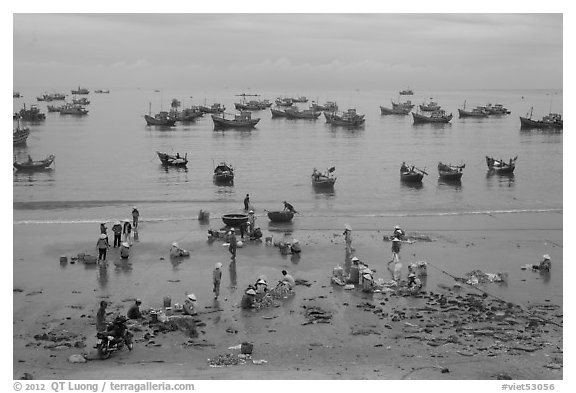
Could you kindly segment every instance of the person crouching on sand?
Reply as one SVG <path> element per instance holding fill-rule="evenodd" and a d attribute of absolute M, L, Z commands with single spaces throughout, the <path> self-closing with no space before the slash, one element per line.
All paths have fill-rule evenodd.
<path fill-rule="evenodd" d="M 129 258 L 130 250 L 130 246 L 127 242 L 123 242 L 121 245 L 120 250 L 120 255 L 122 259 L 127 259 Z"/>
<path fill-rule="evenodd" d="M 130 319 L 139 319 L 143 318 L 143 317 L 140 310 L 141 300 L 136 298 L 135 302 L 130 308 L 127 313 L 127 318 Z"/>
<path fill-rule="evenodd" d="M 183 307 L 183 311 L 185 315 L 190 315 L 194 316 L 197 315 L 196 307 L 197 305 L 197 301 L 196 296 L 192 293 L 187 295 L 186 294 L 186 299 L 185 299 Z"/>
<path fill-rule="evenodd" d="M 251 285 L 245 292 L 241 300 L 241 308 L 244 309 L 250 309 L 254 307 L 256 292 L 255 290 Z"/>

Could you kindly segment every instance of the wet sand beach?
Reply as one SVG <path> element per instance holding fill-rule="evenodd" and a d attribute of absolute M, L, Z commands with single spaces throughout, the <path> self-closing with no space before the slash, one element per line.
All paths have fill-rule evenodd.
<path fill-rule="evenodd" d="M 394 217 L 357 217 L 344 222 L 342 217 L 296 217 L 290 226 L 274 226 L 258 211 L 258 222 L 266 236 L 273 235 L 275 240 L 297 238 L 303 247 L 301 257 L 280 255 L 279 248 L 252 241 L 239 249 L 235 265 L 230 265 L 230 255 L 222 240 L 207 242 L 207 230 L 223 227 L 219 217 L 212 217 L 209 225 L 191 221 L 146 222 L 144 213 L 129 261 L 121 261 L 116 248 L 109 251 L 107 267 L 71 262 L 70 258 L 83 251 L 96 256 L 97 224 L 14 224 L 13 328 L 14 332 L 13 378 L 29 373 L 36 379 L 451 379 L 464 380 L 509 377 L 513 379 L 562 379 L 563 338 L 562 323 L 563 242 L 562 211 L 547 212 Z M 142 310 L 161 308 L 165 296 L 182 305 L 186 291 L 198 297 L 197 337 L 188 337 L 183 330 L 156 334 L 149 324 L 135 323 L 135 350 L 114 353 L 110 359 L 73 364 L 66 361 L 71 354 L 87 354 L 88 359 L 94 359 L 96 310 L 101 299 L 109 300 L 108 312 L 125 314 L 134 298 L 142 298 Z M 419 241 L 404 245 L 400 254 L 405 278 L 408 263 L 424 260 L 430 264 L 420 296 L 406 297 L 382 293 L 369 294 L 330 284 L 333 267 L 347 263 L 342 232 L 346 223 L 352 225 L 354 254 L 376 271 L 375 278 L 392 279 L 386 265 L 391 258 L 390 242 L 382 240 L 398 223 Z M 277 307 L 257 310 L 240 310 L 239 303 L 245 288 L 263 274 L 273 286 L 281 277 L 282 269 L 312 285 L 296 285 L 296 294 Z M 239 350 L 227 349 L 245 341 L 255 344 L 252 359 L 268 361 L 260 366 L 251 363 L 212 369 L 206 360 L 227 353 L 239 354 Z M 479 285 L 480 291 L 464 284 L 461 289 L 454 288 L 454 278 L 478 269 L 488 273 L 508 272 L 508 282 Z M 224 264 L 220 299 L 213 300 L 211 274 L 216 262 Z M 304 311 L 314 305 L 331 314 L 329 323 L 307 323 Z M 544 253 L 551 256 L 553 270 L 547 275 L 520 268 L 526 264 L 537 264 Z M 168 249 L 173 240 L 192 252 L 189 258 L 170 259 Z M 64 331 L 75 336 L 58 343 L 34 336 Z M 58 262 L 61 255 L 69 257 L 66 265 Z M 478 315 L 476 305 L 484 310 Z"/>

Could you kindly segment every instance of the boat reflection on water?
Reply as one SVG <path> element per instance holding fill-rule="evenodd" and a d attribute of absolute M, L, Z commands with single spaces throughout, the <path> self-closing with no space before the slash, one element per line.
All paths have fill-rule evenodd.
<path fill-rule="evenodd" d="M 423 188 L 423 183 L 421 182 L 409 182 L 401 181 L 401 186 L 403 189 L 412 190 L 418 190 Z"/>
<path fill-rule="evenodd" d="M 456 190 L 461 191 L 462 187 L 462 181 L 460 180 L 450 180 L 439 178 L 438 179 L 438 187 L 444 189 L 452 189 Z"/>
<path fill-rule="evenodd" d="M 496 183 L 499 187 L 513 187 L 515 183 L 515 173 L 496 173 L 495 171 L 489 170 L 486 174 L 487 183 L 487 187 L 490 188 Z"/>

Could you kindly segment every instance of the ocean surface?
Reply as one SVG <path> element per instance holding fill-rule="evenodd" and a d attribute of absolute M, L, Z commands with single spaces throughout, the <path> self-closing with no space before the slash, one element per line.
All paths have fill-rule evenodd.
<path fill-rule="evenodd" d="M 273 119 L 269 110 L 255 111 L 252 116 L 262 118 L 252 131 L 229 130 L 216 132 L 209 114 L 193 122 L 166 129 L 147 125 L 143 117 L 151 107 L 153 113 L 169 109 L 172 98 L 181 100 L 183 106 L 223 103 L 231 114 L 242 90 L 199 92 L 193 90 L 111 89 L 110 94 L 89 94 L 88 116 L 79 117 L 47 112 L 46 103 L 35 101 L 45 91 L 39 89 L 19 90 L 23 97 L 13 99 L 13 111 L 18 112 L 23 105 L 38 104 L 47 117 L 42 123 L 23 123 L 32 130 L 26 145 L 14 148 L 15 159 L 26 160 L 28 154 L 38 160 L 55 153 L 55 169 L 45 172 L 13 174 L 13 224 L 35 223 L 112 221 L 129 217 L 133 206 L 138 206 L 142 221 L 183 220 L 196 219 L 200 208 L 209 211 L 212 217 L 242 209 L 244 196 L 248 193 L 256 213 L 281 209 L 283 200 L 289 201 L 304 216 L 316 217 L 425 216 L 495 212 L 562 211 L 563 131 L 521 130 L 519 119 L 533 108 L 534 118 L 540 118 L 551 111 L 562 114 L 562 91 L 526 90 L 511 91 L 499 90 L 416 92 L 414 96 L 398 96 L 397 91 L 333 91 L 319 92 L 246 91 L 272 101 L 279 96 L 307 95 L 309 102 L 297 104 L 304 110 L 312 102 L 337 101 L 340 110 L 354 108 L 367 119 L 363 127 L 352 129 L 326 124 L 323 116 L 316 120 Z M 409 99 L 417 105 L 432 97 L 454 118 L 449 125 L 413 125 L 412 116 L 381 115 L 379 106 L 391 107 L 390 101 Z M 479 119 L 457 117 L 465 100 L 468 109 L 478 105 L 502 103 L 512 114 Z M 333 166 L 337 180 L 333 192 L 316 192 L 309 178 L 314 167 L 323 170 Z M 514 176 L 489 175 L 485 155 L 506 159 L 519 156 Z M 466 164 L 460 184 L 446 184 L 438 180 L 437 163 Z M 233 186 L 214 185 L 212 178 L 214 165 L 224 159 L 236 168 Z M 399 167 L 404 161 L 428 172 L 421 186 L 405 185 L 400 180 Z M 155 151 L 188 154 L 188 169 L 163 168 Z M 55 91 L 70 94 L 70 89 Z"/>

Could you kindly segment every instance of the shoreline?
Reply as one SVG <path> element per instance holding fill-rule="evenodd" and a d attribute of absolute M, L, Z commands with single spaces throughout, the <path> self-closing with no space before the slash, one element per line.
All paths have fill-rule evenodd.
<path fill-rule="evenodd" d="M 94 247 L 98 229 L 95 225 L 80 224 L 14 225 L 14 288 L 22 291 L 13 293 L 14 342 L 13 377 L 18 379 L 25 371 L 41 379 L 135 379 L 139 377 L 170 379 L 492 379 L 499 373 L 507 373 L 515 379 L 563 379 L 562 369 L 547 369 L 545 361 L 562 357 L 563 328 L 549 324 L 541 334 L 558 347 L 546 346 L 530 352 L 522 351 L 463 354 L 458 344 L 448 342 L 438 346 L 427 345 L 425 339 L 406 339 L 406 321 L 390 321 L 362 308 L 362 304 L 369 303 L 388 313 L 398 309 L 414 307 L 429 300 L 364 294 L 360 291 L 346 291 L 330 285 L 332 267 L 346 263 L 342 235 L 343 217 L 325 218 L 297 217 L 293 226 L 272 226 L 261 216 L 257 221 L 266 236 L 272 234 L 275 239 L 296 237 L 304 249 L 299 260 L 280 255 L 278 248 L 251 243 L 239 249 L 235 271 L 230 270 L 228 250 L 217 241 L 211 244 L 206 242 L 206 230 L 220 228 L 220 219 L 212 217 L 210 225 L 176 222 L 142 223 L 128 264 L 122 264 L 115 251 L 111 251 L 107 271 L 78 264 L 59 265 L 59 255 L 74 255 Z M 488 284 L 483 288 L 493 295 L 527 307 L 545 302 L 558 307 L 554 312 L 562 323 L 562 213 L 519 213 L 494 217 L 490 215 L 417 217 L 367 219 L 363 217 L 347 218 L 353 229 L 355 254 L 376 270 L 375 278 L 390 279 L 385 263 L 390 257 L 390 244 L 381 238 L 392 230 L 376 230 L 399 224 L 409 232 L 429 236 L 433 241 L 404 246 L 401 252 L 405 278 L 407 263 L 422 260 L 459 277 L 476 268 L 486 272 L 508 271 L 510 278 L 506 285 Z M 78 364 L 67 363 L 67 356 L 90 350 L 95 341 L 94 317 L 99 299 L 110 299 L 110 310 L 126 312 L 133 297 L 143 298 L 143 309 L 161 307 L 163 296 L 170 296 L 173 303 L 182 303 L 185 291 L 193 291 L 199 299 L 201 322 L 206 324 L 191 346 L 182 331 L 156 335 L 154 344 L 144 341 L 137 342 L 134 351 L 114 354 L 112 359 Z M 244 288 L 264 273 L 270 283 L 279 278 L 281 269 L 287 269 L 295 278 L 309 280 L 311 287 L 297 286 L 295 296 L 280 307 L 251 312 L 239 309 L 238 304 Z M 267 359 L 267 364 L 210 368 L 206 360 L 243 341 L 254 342 L 254 359 Z M 47 330 L 63 328 L 78 333 L 86 347 L 56 350 L 44 349 L 46 342 L 34 340 L 33 336 Z M 332 323 L 303 326 L 303 306 L 307 304 L 319 304 L 333 313 Z M 451 286 L 454 280 L 430 267 L 424 292 L 451 294 L 442 286 Z M 536 263 L 545 252 L 552 256 L 552 271 L 547 281 L 536 273 L 519 270 L 525 263 Z M 220 299 L 216 303 L 211 296 L 211 271 L 216 261 L 224 264 Z M 191 250 L 190 258 L 174 261 L 167 256 L 170 243 L 179 238 L 180 246 Z M 429 335 L 446 337 L 436 326 Z M 443 374 L 434 365 L 442 365 L 451 371 Z M 370 334 L 353 335 L 358 330 L 372 330 Z M 416 318 L 408 323 L 424 328 Z M 115 368 L 119 361 L 123 366 L 117 376 Z M 228 326 L 239 333 L 226 333 Z"/>

